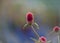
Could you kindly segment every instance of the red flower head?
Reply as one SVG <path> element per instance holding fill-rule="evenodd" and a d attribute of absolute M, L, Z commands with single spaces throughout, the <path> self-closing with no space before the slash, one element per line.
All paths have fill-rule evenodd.
<path fill-rule="evenodd" d="M 53 31 L 58 32 L 60 29 L 58 26 L 55 26 L 53 29 Z"/>
<path fill-rule="evenodd" d="M 32 22 L 34 18 L 33 14 L 30 12 L 29 11 L 26 15 L 26 18 L 27 22 Z"/>
<path fill-rule="evenodd" d="M 39 36 L 39 40 L 43 43 L 46 43 L 47 41 L 46 37 L 42 36 L 40 38 Z"/>

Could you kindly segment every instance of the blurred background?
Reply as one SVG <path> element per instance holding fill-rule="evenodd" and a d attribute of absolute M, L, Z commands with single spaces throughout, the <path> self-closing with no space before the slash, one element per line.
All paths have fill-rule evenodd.
<path fill-rule="evenodd" d="M 33 43 L 35 42 L 31 40 L 30 37 L 35 37 L 36 38 L 35 34 L 32 32 L 31 31 L 33 30 L 29 31 L 29 29 L 26 33 L 28 34 L 24 34 L 22 30 L 22 29 L 24 25 L 25 23 L 26 25 L 26 21 L 25 17 L 27 12 L 32 12 L 34 16 L 35 22 L 40 26 L 38 27 L 41 29 L 37 30 L 37 33 L 41 36 L 49 37 L 46 39 L 49 39 L 50 37 L 52 41 L 52 43 L 57 43 L 57 38 L 53 37 L 55 38 L 51 38 L 51 37 L 46 35 L 50 32 L 51 32 L 53 27 L 56 26 L 60 26 L 60 0 L 0 0 L 0 43 Z M 30 32 L 30 36 L 29 34 Z"/>

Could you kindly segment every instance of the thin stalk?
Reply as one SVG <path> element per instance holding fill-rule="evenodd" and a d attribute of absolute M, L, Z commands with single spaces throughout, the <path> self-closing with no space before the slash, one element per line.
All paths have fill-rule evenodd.
<path fill-rule="evenodd" d="M 60 36 L 58 34 L 58 43 L 60 43 L 60 39 L 59 38 Z"/>
<path fill-rule="evenodd" d="M 33 31 L 36 35 L 39 39 L 39 35 L 38 34 L 35 30 L 33 26 L 31 26 Z"/>

